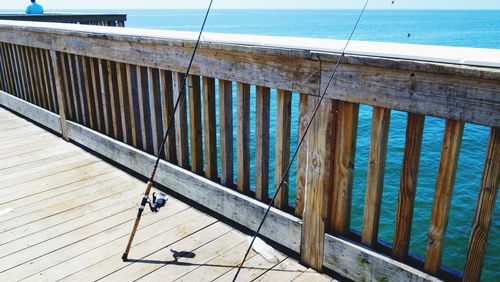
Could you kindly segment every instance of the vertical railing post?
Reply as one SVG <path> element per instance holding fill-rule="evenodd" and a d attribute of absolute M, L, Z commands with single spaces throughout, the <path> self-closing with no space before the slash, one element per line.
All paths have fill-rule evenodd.
<path fill-rule="evenodd" d="M 376 106 L 373 110 L 369 160 L 368 165 L 363 222 L 362 235 L 361 240 L 364 245 L 372 247 L 377 243 L 383 189 L 389 131 L 389 127 L 391 114 L 391 110 Z"/>
<path fill-rule="evenodd" d="M 493 216 L 500 178 L 500 127 L 492 127 L 490 133 L 483 170 L 474 219 L 468 249 L 463 278 L 464 281 L 480 281 L 484 258 L 486 254 L 486 247 L 488 240 L 488 236 Z"/>
<path fill-rule="evenodd" d="M 55 81 L 56 93 L 57 100 L 59 109 L 60 122 L 61 126 L 61 133 L 65 141 L 69 141 L 67 125 L 66 119 L 65 108 L 65 103 L 61 85 L 61 74 L 60 72 L 58 58 L 55 50 L 50 50 L 50 54 L 52 65 L 53 76 Z"/>
<path fill-rule="evenodd" d="M 289 183 L 289 175 L 284 175 L 287 166 L 290 160 L 290 138 L 291 116 L 291 112 L 292 92 L 278 89 L 277 94 L 276 130 L 275 151 L 275 181 L 276 185 L 280 182 L 283 177 L 285 180 L 275 200 L 275 206 L 278 208 L 283 210 L 288 208 L 289 192 L 288 181 Z"/>
<path fill-rule="evenodd" d="M 396 259 L 404 259 L 408 254 L 410 242 L 410 238 L 416 190 L 417 186 L 417 177 L 421 150 L 425 116 L 409 112 L 406 133 L 406 137 L 404 154 L 400 180 L 400 189 L 396 214 L 396 219 L 394 231 L 394 238 L 392 254 Z"/>
<path fill-rule="evenodd" d="M 350 223 L 352 195 L 354 175 L 354 163 L 356 146 L 359 108 L 359 104 L 339 101 L 337 113 L 335 137 L 335 144 L 332 148 L 334 155 L 332 178 L 331 206 L 329 218 L 329 229 L 337 234 L 347 235 L 349 231 Z"/>
<path fill-rule="evenodd" d="M 464 123 L 459 121 L 447 120 L 444 135 L 440 161 L 435 190 L 433 205 L 427 242 L 427 246 L 424 264 L 424 270 L 429 273 L 434 275 L 438 274 L 441 268 L 441 258 L 444 246 L 445 233 L 448 222 L 449 212 L 457 167 L 464 127 Z"/>
<path fill-rule="evenodd" d="M 332 176 L 333 152 L 332 146 L 335 128 L 335 120 L 336 102 L 332 100 L 324 99 L 311 125 L 305 145 L 307 151 L 306 164 L 306 170 L 304 190 L 303 218 L 301 248 L 301 261 L 312 268 L 321 270 L 323 265 L 324 236 L 326 225 L 328 220 L 327 216 L 329 208 L 329 199 L 332 185 L 331 176 Z M 308 112 L 312 112 L 319 98 L 315 97 L 309 97 L 307 102 Z"/>

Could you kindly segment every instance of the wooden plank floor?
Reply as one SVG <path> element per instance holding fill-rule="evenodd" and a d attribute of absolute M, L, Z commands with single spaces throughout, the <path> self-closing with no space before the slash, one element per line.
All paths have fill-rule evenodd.
<path fill-rule="evenodd" d="M 235 229 L 171 197 L 160 213 L 154 215 L 149 212 L 144 214 L 129 257 L 133 261 L 125 263 L 120 259 L 128 238 L 145 183 L 131 176 L 96 157 L 0 107 L 0 281 L 93 281 L 97 280 L 122 281 L 231 281 L 235 272 L 235 267 L 240 261 L 248 244 L 246 235 Z M 308 269 L 286 255 L 278 253 L 279 262 L 270 263 L 252 251 L 238 281 L 331 281 L 332 279 Z"/>

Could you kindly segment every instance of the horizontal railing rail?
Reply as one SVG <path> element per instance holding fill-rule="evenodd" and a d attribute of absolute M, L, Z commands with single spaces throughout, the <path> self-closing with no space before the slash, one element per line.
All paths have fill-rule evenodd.
<path fill-rule="evenodd" d="M 329 268 L 350 279 L 408 279 L 431 280 L 435 277 L 449 279 L 479 280 L 481 274 L 500 176 L 500 51 L 492 50 L 360 42 L 352 43 L 313 123 L 305 145 L 300 151 L 292 174 L 279 194 L 268 224 L 262 229 L 265 236 L 299 253 L 302 262 L 316 269 Z M 187 89 L 188 94 L 175 116 L 175 134 L 171 135 L 163 152 L 159 149 L 196 37 L 193 33 L 50 24 L 36 24 L 0 21 L 0 89 L 18 98 L 3 97 L 3 105 L 19 110 L 23 100 L 49 111 L 20 111 L 51 124 L 57 118 L 61 124 L 53 127 L 67 139 L 72 139 L 146 176 L 153 155 L 160 154 L 163 160 L 158 182 L 250 228 L 254 229 L 274 191 L 271 185 L 281 178 L 298 138 L 301 134 L 328 79 L 342 43 L 338 41 L 230 35 L 205 34 L 194 62 Z M 449 270 L 441 266 L 441 261 L 464 127 L 468 123 L 490 127 L 489 137 L 464 269 Z M 444 127 L 424 261 L 409 253 L 419 168 L 426 116 L 438 117 Z M 402 151 L 401 172 L 394 224 L 393 242 L 388 246 L 381 242 L 379 234 L 391 112 L 406 111 L 406 126 Z M 371 126 L 361 231 L 357 233 L 352 227 L 352 202 L 360 111 L 360 105 L 371 108 Z"/>
<path fill-rule="evenodd" d="M 30 21 L 39 22 L 71 23 L 78 24 L 92 25 L 105 26 L 113 26 L 124 27 L 127 19 L 127 14 L 103 14 L 95 13 L 91 14 L 73 13 L 46 13 L 42 15 L 31 15 L 10 13 L 8 14 L 0 14 L 0 20 Z"/>

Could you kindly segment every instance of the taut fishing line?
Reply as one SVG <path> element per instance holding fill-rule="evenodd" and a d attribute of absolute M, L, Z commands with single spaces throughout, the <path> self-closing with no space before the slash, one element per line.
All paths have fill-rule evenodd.
<path fill-rule="evenodd" d="M 147 203 L 153 212 L 158 212 L 160 208 L 164 206 L 167 200 L 165 193 L 154 193 L 152 202 L 149 201 L 149 196 L 160 160 L 165 145 L 169 134 L 172 128 L 175 115 L 181 100 L 185 98 L 185 96 L 187 81 L 190 71 L 205 25 L 212 6 L 213 0 L 211 0 L 208 7 L 202 24 L 199 32 L 198 37 L 189 62 L 186 72 L 184 73 L 182 86 L 173 110 L 169 118 L 167 129 L 160 147 L 151 175 L 147 184 L 146 190 L 143 196 L 133 228 L 125 251 L 122 256 L 122 260 L 126 261 L 136 232 L 143 212 Z"/>
<path fill-rule="evenodd" d="M 244 264 L 261 229 L 280 190 L 283 185 L 292 165 L 303 143 L 313 121 L 330 85 L 334 78 L 340 64 L 341 60 L 344 56 L 349 43 L 363 15 L 370 0 L 366 0 L 366 1 L 363 7 L 347 40 L 345 45 L 342 50 L 341 54 L 337 60 L 333 70 L 333 72 L 329 79 L 327 84 L 316 105 L 309 121 L 293 155 L 282 177 L 280 182 L 275 191 L 275 194 L 268 206 L 263 218 L 260 223 L 243 258 L 233 279 L 233 282 L 236 280 Z"/>

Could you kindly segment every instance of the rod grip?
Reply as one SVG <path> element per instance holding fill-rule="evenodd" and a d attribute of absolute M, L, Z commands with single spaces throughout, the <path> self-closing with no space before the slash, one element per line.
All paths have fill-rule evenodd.
<path fill-rule="evenodd" d="M 133 228 L 131 233 L 129 239 L 126 249 L 122 256 L 122 260 L 125 261 L 128 259 L 128 255 L 139 224 L 144 207 L 147 202 L 151 189 L 153 185 L 152 180 L 147 183 L 146 191 L 145 189 L 144 195 L 141 202 L 141 206 L 139 208 L 136 220 L 135 220 Z"/>

